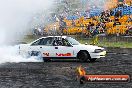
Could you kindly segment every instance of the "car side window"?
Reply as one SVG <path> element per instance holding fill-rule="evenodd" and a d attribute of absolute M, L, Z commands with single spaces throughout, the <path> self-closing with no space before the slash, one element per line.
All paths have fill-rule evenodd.
<path fill-rule="evenodd" d="M 63 46 L 71 46 L 71 45 L 67 40 L 63 39 L 62 38 Z"/>
<path fill-rule="evenodd" d="M 32 45 L 45 45 L 49 46 L 52 45 L 53 39 L 52 37 L 47 37 L 49 38 L 43 38 L 33 43 Z"/>
<path fill-rule="evenodd" d="M 40 41 L 41 40 L 38 40 L 31 44 L 32 46 L 37 45 L 39 45 Z"/>
<path fill-rule="evenodd" d="M 57 39 L 54 40 L 53 45 L 54 46 L 70 46 L 70 43 L 66 40 L 62 38 L 61 40 Z"/>
<path fill-rule="evenodd" d="M 63 44 L 61 40 L 54 40 L 53 45 L 54 46 L 62 46 Z"/>

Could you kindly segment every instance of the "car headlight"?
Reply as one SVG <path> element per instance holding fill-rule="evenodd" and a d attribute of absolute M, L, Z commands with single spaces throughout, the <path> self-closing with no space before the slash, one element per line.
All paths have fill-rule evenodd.
<path fill-rule="evenodd" d="M 99 53 L 105 51 L 104 49 L 96 49 L 95 48 L 94 53 Z"/>

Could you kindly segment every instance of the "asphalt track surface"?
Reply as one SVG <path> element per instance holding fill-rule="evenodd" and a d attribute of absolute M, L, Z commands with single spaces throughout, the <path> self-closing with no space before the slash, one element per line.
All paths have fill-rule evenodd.
<path fill-rule="evenodd" d="M 76 79 L 76 68 L 81 65 L 82 65 L 87 72 L 87 74 L 127 74 L 132 75 L 132 55 L 122 54 L 116 54 L 112 53 L 114 54 L 108 54 L 105 58 L 99 59 L 96 62 L 92 63 L 91 62 L 83 63 L 78 62 L 74 61 L 69 61 L 62 62 L 60 61 L 48 62 L 24 63 L 7 63 L 0 65 L 0 88 L 132 88 L 132 82 L 126 83 L 90 83 L 80 84 Z"/>

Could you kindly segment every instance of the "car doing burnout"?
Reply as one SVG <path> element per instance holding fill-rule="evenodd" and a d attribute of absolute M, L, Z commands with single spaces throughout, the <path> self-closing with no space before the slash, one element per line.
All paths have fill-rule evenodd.
<path fill-rule="evenodd" d="M 20 44 L 19 47 L 19 51 L 20 55 L 29 56 L 41 56 L 45 62 L 50 60 L 53 59 L 74 59 L 72 58 L 80 60 L 81 62 L 85 62 L 89 60 L 92 62 L 96 60 L 98 58 L 105 57 L 106 53 L 105 49 L 97 46 L 81 44 L 76 40 L 73 38 L 66 36 L 46 36 L 48 37 L 43 37 L 36 40 L 29 44 Z"/>

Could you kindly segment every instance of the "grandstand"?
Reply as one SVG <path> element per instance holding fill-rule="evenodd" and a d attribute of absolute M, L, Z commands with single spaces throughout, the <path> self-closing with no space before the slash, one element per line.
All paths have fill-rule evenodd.
<path fill-rule="evenodd" d="M 126 35 L 126 31 L 130 29 L 128 28 L 132 26 L 132 4 L 131 6 L 127 6 L 112 8 L 114 9 L 104 11 L 104 13 L 109 13 L 111 10 L 112 14 L 109 14 L 108 19 L 107 21 L 105 18 L 105 17 L 108 17 L 106 16 L 105 15 L 103 19 L 102 17 L 101 19 L 102 11 L 102 10 L 98 8 L 92 9 L 90 12 L 90 18 L 89 18 L 85 16 L 78 17 L 76 16 L 72 16 L 71 18 L 67 17 L 64 21 L 66 22 L 67 28 L 68 29 L 64 29 L 64 34 L 70 34 L 70 35 L 81 33 L 85 33 L 87 35 L 91 34 L 87 32 L 90 32 L 87 29 L 88 24 L 89 26 L 89 22 L 91 22 L 95 25 L 93 26 L 98 26 L 98 24 L 104 23 L 105 27 L 104 28 L 106 29 L 103 29 L 107 36 L 108 35 L 118 35 L 116 34 L 122 35 Z M 120 12 L 120 16 L 116 17 L 119 11 Z M 73 19 L 75 24 L 76 25 L 72 25 Z M 98 28 L 99 33 L 102 33 L 100 29 Z M 100 19 L 102 20 L 104 21 L 100 21 Z"/>
<path fill-rule="evenodd" d="M 92 35 L 95 29 L 98 34 L 113 35 L 132 35 L 129 31 L 129 29 L 132 29 L 132 5 L 131 0 L 125 0 L 125 1 L 124 5 L 122 2 L 118 2 L 118 0 L 100 0 L 94 4 L 104 5 L 102 7 L 98 6 L 94 6 L 93 8 L 94 2 L 96 0 L 82 0 L 82 2 L 79 1 L 81 0 L 55 0 L 57 1 L 56 5 L 57 4 L 56 12 L 53 12 L 54 15 L 55 13 L 55 17 L 53 16 L 52 22 L 45 27 L 45 32 L 49 32 L 50 30 L 54 29 L 54 25 L 56 25 L 56 30 L 58 31 L 63 30 L 63 34 L 68 35 L 74 35 L 81 34 L 87 36 L 92 36 Z M 66 24 L 62 26 L 61 23 L 65 23 Z M 97 3 L 100 1 L 101 1 L 101 3 Z M 61 21 L 60 19 L 64 18 Z M 58 20 L 56 21 L 57 18 L 59 21 Z M 46 33 L 49 34 L 51 33 Z M 86 6 L 83 6 L 84 5 Z M 91 8 L 88 8 L 89 7 Z"/>

